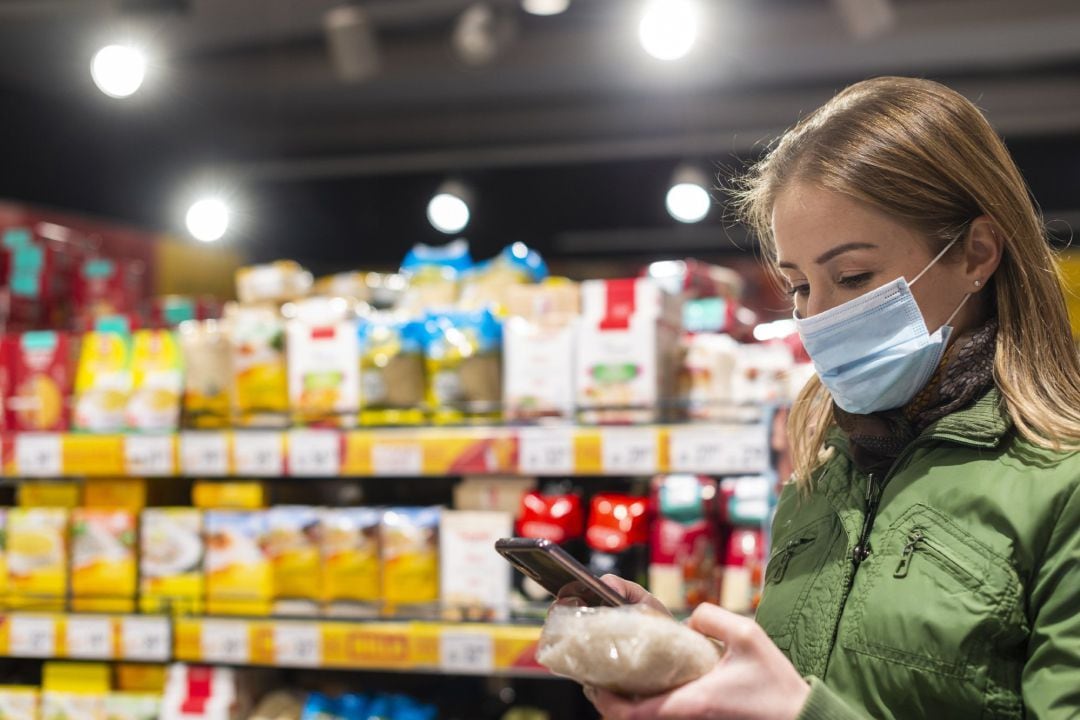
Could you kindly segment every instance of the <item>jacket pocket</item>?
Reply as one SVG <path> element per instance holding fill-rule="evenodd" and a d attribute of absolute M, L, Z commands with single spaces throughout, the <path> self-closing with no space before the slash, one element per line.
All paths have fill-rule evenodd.
<path fill-rule="evenodd" d="M 951 677 L 972 679 L 988 659 L 993 640 L 1004 631 L 1020 594 L 1019 581 L 1010 564 L 967 533 L 952 520 L 927 506 L 917 505 L 893 524 L 859 569 L 849 609 L 841 631 L 842 644 L 848 649 L 915 669 Z"/>

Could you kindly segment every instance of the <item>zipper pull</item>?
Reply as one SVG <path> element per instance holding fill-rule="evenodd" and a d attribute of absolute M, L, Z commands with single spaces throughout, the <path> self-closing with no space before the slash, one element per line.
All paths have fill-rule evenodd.
<path fill-rule="evenodd" d="M 874 481 L 875 476 L 872 472 L 868 477 L 866 496 L 866 512 L 858 543 L 854 549 L 852 559 L 856 568 L 869 556 L 871 551 L 869 539 L 880 498 L 880 491 Z"/>
<path fill-rule="evenodd" d="M 801 538 L 797 540 L 792 540 L 787 543 L 784 549 L 777 558 L 776 568 L 770 580 L 775 583 L 780 583 L 786 572 L 786 570 L 797 548 L 811 541 L 811 538 Z"/>
<path fill-rule="evenodd" d="M 908 542 L 904 547 L 900 561 L 894 573 L 894 578 L 905 578 L 908 574 L 911 562 L 920 542 L 924 539 L 920 530 L 916 530 L 911 532 L 908 537 Z"/>

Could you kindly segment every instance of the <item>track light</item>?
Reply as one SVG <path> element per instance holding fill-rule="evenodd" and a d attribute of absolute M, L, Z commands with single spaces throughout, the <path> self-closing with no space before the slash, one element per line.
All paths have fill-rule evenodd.
<path fill-rule="evenodd" d="M 680 222 L 690 224 L 702 221 L 708 215 L 712 202 L 708 189 L 708 178 L 702 170 L 692 165 L 684 164 L 678 167 L 673 175 L 672 182 L 666 196 L 666 208 L 671 217 Z"/>
<path fill-rule="evenodd" d="M 548 16 L 560 14 L 566 11 L 571 4 L 571 0 L 522 0 L 521 4 L 524 11 L 530 14 L 541 16 Z"/>
<path fill-rule="evenodd" d="M 91 76 L 97 87 L 105 94 L 114 98 L 126 98 L 138 91 L 144 81 L 146 68 L 146 58 L 140 50 L 128 45 L 109 45 L 99 50 L 94 56 L 91 63 Z"/>
<path fill-rule="evenodd" d="M 443 233 L 453 235 L 461 232 L 468 224 L 471 218 L 472 193 L 462 182 L 450 179 L 442 184 L 428 203 L 427 212 L 428 220 L 434 228 Z"/>
<path fill-rule="evenodd" d="M 677 60 L 687 55 L 693 47 L 697 38 L 700 21 L 700 8 L 696 0 L 650 0 L 645 6 L 639 25 L 639 39 L 646 52 L 657 59 L 665 61 Z"/>

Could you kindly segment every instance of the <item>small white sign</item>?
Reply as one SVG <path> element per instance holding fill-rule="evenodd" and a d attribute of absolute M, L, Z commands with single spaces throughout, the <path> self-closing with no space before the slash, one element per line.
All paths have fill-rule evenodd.
<path fill-rule="evenodd" d="M 372 448 L 372 465 L 375 474 L 379 476 L 419 476 L 423 474 L 423 452 L 422 447 L 419 443 L 407 442 L 382 442 L 376 441 Z"/>
<path fill-rule="evenodd" d="M 173 436 L 135 435 L 129 435 L 124 438 L 125 465 L 129 474 L 137 477 L 148 476 L 170 476 L 175 475 L 175 445 Z"/>
<path fill-rule="evenodd" d="M 445 672 L 455 674 L 465 674 L 488 675 L 494 671 L 494 640 L 490 634 L 483 632 L 473 632 L 462 630 L 453 630 L 440 633 L 440 669 Z"/>
<path fill-rule="evenodd" d="M 20 476 L 35 477 L 59 477 L 63 474 L 62 451 L 62 435 L 55 433 L 20 433 L 15 436 L 15 461 L 16 471 Z"/>
<path fill-rule="evenodd" d="M 658 471 L 657 444 L 657 435 L 655 430 L 650 428 L 607 428 L 602 431 L 602 454 L 603 470 L 606 474 L 627 475 L 650 475 Z"/>
<path fill-rule="evenodd" d="M 575 469 L 574 433 L 571 429 L 553 427 L 547 428 L 522 428 L 518 433 L 519 443 L 519 471 L 525 475 L 572 475 Z"/>
<path fill-rule="evenodd" d="M 194 476 L 216 476 L 221 477 L 229 475 L 229 460 L 228 437 L 224 432 L 202 431 L 189 431 L 181 434 L 181 465 L 185 475 Z"/>
<path fill-rule="evenodd" d="M 697 427 L 689 426 L 672 429 L 670 434 L 671 468 L 672 472 L 688 472 L 710 474 L 736 474 L 762 472 L 768 468 L 769 458 L 768 435 L 764 424 L 746 425 L 718 425 Z"/>
<path fill-rule="evenodd" d="M 235 432 L 234 437 L 234 462 L 236 473 L 242 476 L 267 477 L 281 477 L 284 473 L 284 457 L 283 436 L 282 432 Z"/>
<path fill-rule="evenodd" d="M 66 657 L 77 659 L 110 659 L 114 658 L 113 625 L 112 621 L 109 617 L 68 615 L 65 620 Z"/>
<path fill-rule="evenodd" d="M 164 662 L 169 660 L 172 654 L 170 625 L 164 617 L 122 617 L 121 632 L 122 658 L 126 660 L 157 662 Z"/>
<path fill-rule="evenodd" d="M 332 477 L 340 474 L 341 450 L 340 433 L 332 430 L 291 430 L 289 436 L 289 474 L 293 476 L 306 477 Z"/>
<path fill-rule="evenodd" d="M 201 627 L 201 660 L 210 663 L 242 665 L 250 663 L 250 637 L 248 623 L 241 621 L 215 620 L 203 620 Z"/>
<path fill-rule="evenodd" d="M 50 617 L 29 615 L 14 615 L 10 617 L 8 655 L 15 657 L 51 658 L 56 656 L 56 624 L 54 619 Z"/>
<path fill-rule="evenodd" d="M 322 644 L 320 628 L 316 623 L 300 623 L 278 622 L 273 629 L 273 643 L 275 663 L 279 666 L 294 667 L 319 667 L 322 663 Z"/>

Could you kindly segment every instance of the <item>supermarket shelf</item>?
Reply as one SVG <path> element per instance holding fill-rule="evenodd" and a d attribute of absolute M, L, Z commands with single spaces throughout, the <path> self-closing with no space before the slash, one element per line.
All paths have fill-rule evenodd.
<path fill-rule="evenodd" d="M 220 664 L 358 670 L 426 672 L 455 674 L 544 676 L 548 673 L 534 661 L 540 630 L 538 626 L 409 622 L 362 622 L 323 620 L 246 619 L 222 617 L 173 619 L 167 616 L 13 613 L 0 616 L 0 656 L 23 658 L 134 661 L 139 662 L 181 661 Z"/>
<path fill-rule="evenodd" d="M 70 433 L 8 433 L 2 439 L 3 476 L 7 477 L 160 476 L 227 477 L 315 477 L 428 476 L 502 474 L 545 475 L 646 475 L 662 472 L 689 472 L 707 474 L 745 474 L 763 472 L 769 467 L 769 436 L 767 422 L 614 427 L 546 426 L 527 427 L 411 428 L 343 430 L 323 429 L 196 431 L 162 434 L 94 435 Z"/>

